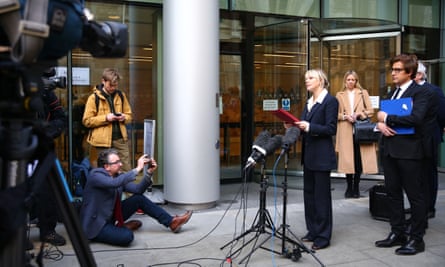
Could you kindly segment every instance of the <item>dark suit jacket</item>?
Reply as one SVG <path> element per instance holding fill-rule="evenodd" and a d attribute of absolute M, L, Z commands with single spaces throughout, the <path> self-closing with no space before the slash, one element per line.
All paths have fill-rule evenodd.
<path fill-rule="evenodd" d="M 134 183 L 137 173 L 133 170 L 113 178 L 108 173 L 104 168 L 96 168 L 91 171 L 88 177 L 83 194 L 83 203 L 81 209 L 80 217 L 82 226 L 87 238 L 92 239 L 97 236 L 105 224 L 113 219 L 114 212 L 114 208 L 117 192 L 121 195 L 123 191 L 138 194 L 142 194 L 151 183 L 151 179 L 149 176 L 145 176 L 140 183 Z"/>
<path fill-rule="evenodd" d="M 441 88 L 437 86 L 427 82 L 426 81 L 423 85 L 424 87 L 433 91 L 435 95 L 434 99 L 437 103 L 437 126 L 434 134 L 435 142 L 436 140 L 438 144 L 439 143 L 443 141 L 443 128 L 445 128 L 445 96 Z"/>
<path fill-rule="evenodd" d="M 305 107 L 302 114 L 301 119 L 310 122 L 310 127 L 309 132 L 302 132 L 303 139 L 302 156 L 302 163 L 308 168 L 312 170 L 329 171 L 336 168 L 337 166 L 335 151 L 333 143 L 333 137 L 336 133 L 337 125 L 338 103 L 337 99 L 328 93 L 321 104 L 317 103 L 313 106 L 310 112 L 307 109 L 307 104 Z"/>
<path fill-rule="evenodd" d="M 383 155 L 389 155 L 395 158 L 406 159 L 421 159 L 430 154 L 430 147 L 424 147 L 425 143 L 430 143 L 432 139 L 432 133 L 428 130 L 431 125 L 431 121 L 435 120 L 429 107 L 433 97 L 434 97 L 431 90 L 426 90 L 413 81 L 401 97 L 411 97 L 413 102 L 413 108 L 411 114 L 407 116 L 388 115 L 386 121 L 387 125 L 392 128 L 398 126 L 411 127 L 415 127 L 415 134 L 409 135 L 397 135 L 390 137 L 382 136 Z"/>

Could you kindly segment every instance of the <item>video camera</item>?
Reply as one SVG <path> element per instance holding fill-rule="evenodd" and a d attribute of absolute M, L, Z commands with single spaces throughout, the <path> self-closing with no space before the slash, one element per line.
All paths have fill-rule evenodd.
<path fill-rule="evenodd" d="M 48 90 L 53 90 L 57 88 L 61 88 L 65 89 L 67 85 L 67 81 L 66 77 L 62 76 L 56 76 L 56 69 L 54 68 L 50 68 L 49 70 L 44 72 L 42 76 L 43 88 L 43 89 Z"/>

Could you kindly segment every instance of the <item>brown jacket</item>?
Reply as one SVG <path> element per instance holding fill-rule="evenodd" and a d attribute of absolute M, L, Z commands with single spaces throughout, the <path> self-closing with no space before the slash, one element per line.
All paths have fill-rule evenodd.
<path fill-rule="evenodd" d="M 112 112 L 107 101 L 99 89 L 95 88 L 94 93 L 89 96 L 85 106 L 82 122 L 84 126 L 90 129 L 87 139 L 88 143 L 96 147 L 111 147 L 112 141 L 112 123 L 106 120 L 106 115 Z M 132 122 L 132 113 L 130 105 L 125 94 L 122 91 L 124 103 L 123 104 L 121 98 L 117 92 L 113 100 L 115 111 L 126 115 L 126 120 L 119 123 L 122 136 L 124 140 L 128 140 L 128 136 L 125 124 Z M 98 97 L 98 105 L 96 108 L 96 94 Z"/>
<path fill-rule="evenodd" d="M 347 91 L 345 90 L 338 92 L 336 96 L 339 102 L 337 131 L 336 138 L 336 152 L 338 152 L 338 166 L 337 171 L 341 173 L 351 174 L 355 173 L 354 162 L 353 139 L 353 125 L 348 120 L 344 120 L 344 115 L 355 113 L 360 115 L 361 118 L 372 117 L 374 113 L 367 90 L 363 89 L 361 90 L 356 88 L 354 91 L 354 100 L 353 111 L 349 103 L 349 99 Z M 360 147 L 361 157 L 362 161 L 363 173 L 367 174 L 376 173 L 378 172 L 377 158 L 377 143 L 371 144 L 361 144 Z"/>

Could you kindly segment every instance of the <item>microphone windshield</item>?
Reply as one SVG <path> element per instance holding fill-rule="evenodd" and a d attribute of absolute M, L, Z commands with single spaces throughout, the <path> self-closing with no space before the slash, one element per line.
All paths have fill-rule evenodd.
<path fill-rule="evenodd" d="M 296 127 L 291 127 L 287 129 L 286 128 L 286 132 L 282 140 L 282 148 L 284 149 L 288 149 L 290 145 L 296 142 L 298 137 L 300 134 L 300 130 Z"/>
<path fill-rule="evenodd" d="M 254 140 L 253 145 L 260 147 L 264 147 L 267 143 L 271 136 L 269 132 L 265 130 L 265 131 L 260 132 L 256 139 Z"/>
<path fill-rule="evenodd" d="M 280 147 L 282 143 L 282 136 L 280 135 L 276 135 L 269 139 L 269 140 L 265 146 L 264 147 L 265 151 L 266 149 L 266 155 L 269 155 L 274 153 L 274 151 Z"/>

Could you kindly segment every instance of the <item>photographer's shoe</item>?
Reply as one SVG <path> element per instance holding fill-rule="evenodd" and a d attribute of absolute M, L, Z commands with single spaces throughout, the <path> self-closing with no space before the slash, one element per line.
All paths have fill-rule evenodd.
<path fill-rule="evenodd" d="M 173 217 L 173 219 L 169 226 L 172 232 L 177 233 L 181 228 L 181 226 L 188 222 L 191 217 L 193 212 L 191 211 L 187 211 L 186 213 L 180 216 L 177 215 Z"/>
<path fill-rule="evenodd" d="M 66 241 L 64 237 L 58 234 L 54 231 L 50 231 L 44 236 L 40 238 L 41 241 L 47 243 L 51 244 L 55 246 L 62 246 L 66 244 Z"/>

